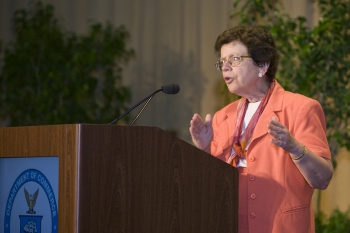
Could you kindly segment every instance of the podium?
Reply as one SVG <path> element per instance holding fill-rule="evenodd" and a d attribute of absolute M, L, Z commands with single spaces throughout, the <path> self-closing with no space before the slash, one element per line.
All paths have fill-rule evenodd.
<path fill-rule="evenodd" d="M 14 127 L 0 128 L 0 158 L 22 158 L 58 156 L 58 232 L 70 233 L 97 232 L 112 233 L 116 232 L 135 233 L 143 232 L 162 233 L 206 232 L 210 233 L 219 232 L 237 232 L 238 216 L 238 173 L 237 169 L 166 132 L 156 127 L 74 124 L 61 125 Z"/>

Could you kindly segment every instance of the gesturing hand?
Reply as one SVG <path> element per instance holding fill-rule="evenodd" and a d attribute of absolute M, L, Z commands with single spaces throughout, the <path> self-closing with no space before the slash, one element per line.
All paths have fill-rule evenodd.
<path fill-rule="evenodd" d="M 293 154 L 301 154 L 302 148 L 302 146 L 289 131 L 287 127 L 286 127 L 278 121 L 276 117 L 272 117 L 268 126 L 268 132 L 272 137 L 273 135 L 274 139 L 271 139 L 271 142 L 276 145 Z"/>
<path fill-rule="evenodd" d="M 190 126 L 189 130 L 192 138 L 193 143 L 195 144 L 197 148 L 204 150 L 208 150 L 210 142 L 212 141 L 213 135 L 212 122 L 212 118 L 210 114 L 207 114 L 205 119 L 205 123 L 203 123 L 202 119 L 198 114 L 194 114 L 191 121 L 190 122 Z"/>

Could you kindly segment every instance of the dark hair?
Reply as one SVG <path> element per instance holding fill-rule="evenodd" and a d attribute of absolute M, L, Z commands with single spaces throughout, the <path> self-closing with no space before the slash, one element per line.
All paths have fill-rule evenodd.
<path fill-rule="evenodd" d="M 277 70 L 279 60 L 279 56 L 275 46 L 274 40 L 271 34 L 265 29 L 253 26 L 241 25 L 227 30 L 222 33 L 217 39 L 214 47 L 216 52 L 221 56 L 220 52 L 223 45 L 228 44 L 234 41 L 239 41 L 247 47 L 249 56 L 251 56 L 255 64 L 259 66 L 268 63 L 269 67 L 266 73 L 267 81 L 271 82 L 275 79 L 275 75 Z"/>

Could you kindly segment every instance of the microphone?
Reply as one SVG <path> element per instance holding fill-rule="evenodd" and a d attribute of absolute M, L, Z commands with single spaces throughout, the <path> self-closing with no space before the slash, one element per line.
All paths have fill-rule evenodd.
<path fill-rule="evenodd" d="M 180 90 L 180 88 L 178 84 L 165 84 L 167 85 L 163 85 L 162 88 L 157 90 L 148 96 L 143 99 L 120 116 L 108 124 L 108 125 L 112 124 L 116 122 L 124 116 L 130 112 L 141 104 L 147 100 L 147 101 L 143 107 L 130 125 L 133 125 L 139 117 L 140 115 L 148 104 L 155 94 L 161 91 L 167 94 L 177 94 Z"/>
<path fill-rule="evenodd" d="M 180 88 L 178 84 L 167 84 L 163 86 L 162 87 L 162 91 L 167 94 L 177 94 L 180 90 Z"/>

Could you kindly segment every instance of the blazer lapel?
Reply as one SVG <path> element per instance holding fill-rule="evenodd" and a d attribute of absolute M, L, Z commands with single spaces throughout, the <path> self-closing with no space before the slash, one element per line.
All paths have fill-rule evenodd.
<path fill-rule="evenodd" d="M 251 142 L 256 139 L 266 134 L 267 134 L 267 126 L 272 117 L 274 116 L 278 117 L 276 113 L 280 111 L 281 111 L 282 107 L 284 92 L 285 92 L 283 88 L 275 81 L 276 83 L 275 87 L 267 105 L 266 106 L 263 112 L 258 121 L 253 133 Z"/>
<path fill-rule="evenodd" d="M 227 118 L 226 123 L 228 128 L 229 142 L 229 146 L 230 144 L 232 148 L 233 140 L 233 138 L 235 126 L 237 118 L 237 108 L 239 101 L 239 100 L 234 103 L 236 104 L 231 105 L 226 111 Z"/>
<path fill-rule="evenodd" d="M 228 148 L 232 148 L 233 138 L 233 134 L 236 121 L 236 113 L 237 105 L 234 101 L 224 112 L 225 116 L 224 117 L 225 119 L 218 130 L 218 133 L 219 137 L 217 150 L 215 154 L 219 155 L 221 154 L 223 160 L 227 160 L 229 155 L 232 151 Z"/>

